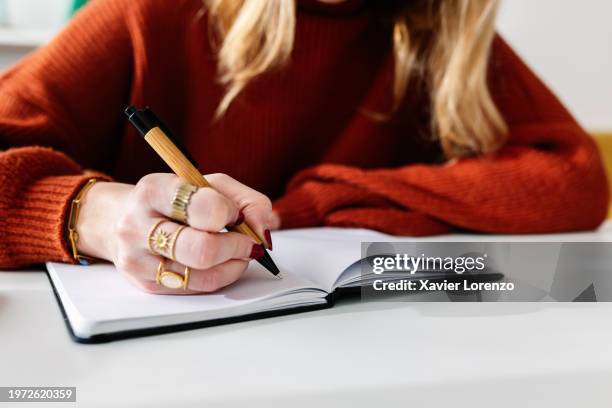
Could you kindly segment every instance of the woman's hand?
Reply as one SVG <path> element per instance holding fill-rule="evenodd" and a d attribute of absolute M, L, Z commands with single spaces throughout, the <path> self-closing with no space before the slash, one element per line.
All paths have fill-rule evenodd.
<path fill-rule="evenodd" d="M 156 283 L 156 273 L 162 257 L 171 258 L 170 254 L 159 253 L 155 255 L 149 250 L 148 239 L 152 227 L 160 220 L 164 220 L 155 231 L 162 231 L 170 237 L 181 225 L 170 219 L 173 199 L 176 191 L 183 181 L 173 174 L 149 174 L 134 185 L 98 182 L 86 194 L 82 205 L 77 229 L 79 236 L 78 249 L 81 254 L 111 261 L 132 282 L 145 291 L 158 294 L 189 294 L 215 291 L 236 281 L 247 267 L 249 260 L 263 256 L 263 250 L 248 236 L 233 232 L 219 233 L 222 229 L 239 221 L 243 216 L 259 236 L 269 238 L 269 229 L 278 226 L 279 219 L 273 215 L 271 201 L 264 195 L 223 174 L 207 174 L 206 178 L 214 188 L 201 188 L 192 195 L 187 211 L 189 224 L 178 236 L 175 243 L 176 262 L 166 258 L 166 270 L 182 273 L 186 266 L 191 268 L 188 290 L 166 288 Z"/>

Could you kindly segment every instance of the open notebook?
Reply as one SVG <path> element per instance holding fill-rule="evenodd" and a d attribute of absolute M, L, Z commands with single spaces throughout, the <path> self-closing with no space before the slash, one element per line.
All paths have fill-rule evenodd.
<path fill-rule="evenodd" d="M 274 249 L 272 255 L 284 279 L 278 280 L 257 263 L 252 262 L 242 278 L 234 284 L 216 293 L 190 296 L 164 296 L 147 294 L 132 285 L 110 264 L 81 266 L 53 263 L 47 264 L 49 275 L 73 338 L 81 342 L 100 342 L 135 336 L 192 328 L 331 306 L 333 295 L 340 288 L 354 288 L 371 283 L 372 279 L 406 279 L 406 274 L 362 275 L 360 264 L 361 256 L 361 242 L 392 241 L 399 238 L 367 230 L 349 229 L 317 228 L 276 232 L 274 236 Z M 427 272 L 428 279 L 448 277 L 447 274 Z M 411 278 L 418 279 L 424 276 L 417 273 Z"/>

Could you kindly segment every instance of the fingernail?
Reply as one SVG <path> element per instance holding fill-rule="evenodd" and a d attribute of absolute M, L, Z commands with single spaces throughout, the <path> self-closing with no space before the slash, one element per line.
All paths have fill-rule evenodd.
<path fill-rule="evenodd" d="M 259 259 L 263 257 L 265 253 L 264 247 L 258 244 L 254 244 L 252 248 L 251 253 L 249 257 L 252 259 Z"/>
<path fill-rule="evenodd" d="M 269 229 L 266 229 L 264 232 L 265 239 L 270 250 L 273 250 L 273 246 L 272 242 L 271 233 Z"/>

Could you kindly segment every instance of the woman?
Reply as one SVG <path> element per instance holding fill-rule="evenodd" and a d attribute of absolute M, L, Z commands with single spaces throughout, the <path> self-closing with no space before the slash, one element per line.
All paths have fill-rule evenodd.
<path fill-rule="evenodd" d="M 269 230 L 322 225 L 371 228 L 394 234 L 426 235 L 461 230 L 504 233 L 554 232 L 596 228 L 604 219 L 608 203 L 607 183 L 596 147 L 563 106 L 494 32 L 495 1 L 484 0 L 424 0 L 379 2 L 362 0 L 212 0 L 203 5 L 201 0 L 93 0 L 54 41 L 2 75 L 0 88 L 0 171 L 2 182 L 0 229 L 0 266 L 10 268 L 51 260 L 70 262 L 86 255 L 111 261 L 136 285 L 153 293 L 197 293 L 214 291 L 239 279 L 250 258 L 261 257 L 261 248 L 244 235 L 217 232 L 227 225 L 239 222 L 243 215 L 272 248 Z M 187 228 L 172 220 L 177 189 L 190 189 L 169 171 L 124 119 L 123 108 L 129 104 L 151 106 L 177 133 L 202 166 L 214 188 L 189 193 L 184 203 Z M 156 281 L 158 267 L 172 245 L 176 261 L 164 261 L 167 269 L 175 271 L 192 268 L 187 290 L 167 288 Z M 78 215 L 73 241 L 68 240 L 68 217 Z M 81 208 L 72 208 L 75 196 L 81 199 Z"/>

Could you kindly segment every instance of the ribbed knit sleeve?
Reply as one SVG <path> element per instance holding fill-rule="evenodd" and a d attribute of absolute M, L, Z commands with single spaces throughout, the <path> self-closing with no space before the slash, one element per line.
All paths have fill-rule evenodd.
<path fill-rule="evenodd" d="M 83 172 L 79 166 L 62 153 L 46 148 L 34 147 L 14 148 L 0 154 L 0 183 L 3 187 L 0 196 L 0 267 L 5 268 L 22 266 L 51 260 L 68 262 L 72 262 L 71 253 L 66 241 L 65 230 L 69 210 L 70 200 L 90 178 L 108 179 L 108 177 L 95 172 Z"/>
<path fill-rule="evenodd" d="M 366 227 L 396 234 L 415 235 L 435 234 L 453 229 L 502 233 L 528 233 L 569 231 L 595 228 L 605 219 L 609 198 L 606 176 L 596 145 L 545 86 L 504 42 L 497 38 L 492 56 L 491 79 L 492 93 L 509 127 L 509 143 L 496 154 L 489 157 L 469 158 L 442 165 L 419 164 L 396 168 L 368 170 L 338 165 L 321 165 L 307 169 L 296 175 L 288 186 L 286 195 L 274 203 L 285 228 L 319 225 Z"/>
<path fill-rule="evenodd" d="M 116 139 L 120 136 L 122 123 L 121 113 L 129 95 L 132 72 L 132 44 L 125 12 L 128 2 L 116 0 L 93 0 L 53 42 L 27 57 L 0 77 L 0 150 L 0 245 L 0 268 L 11 268 L 48 261 L 70 261 L 64 228 L 70 201 L 76 192 L 94 173 L 85 173 L 82 168 L 102 168 L 111 156 Z"/>

